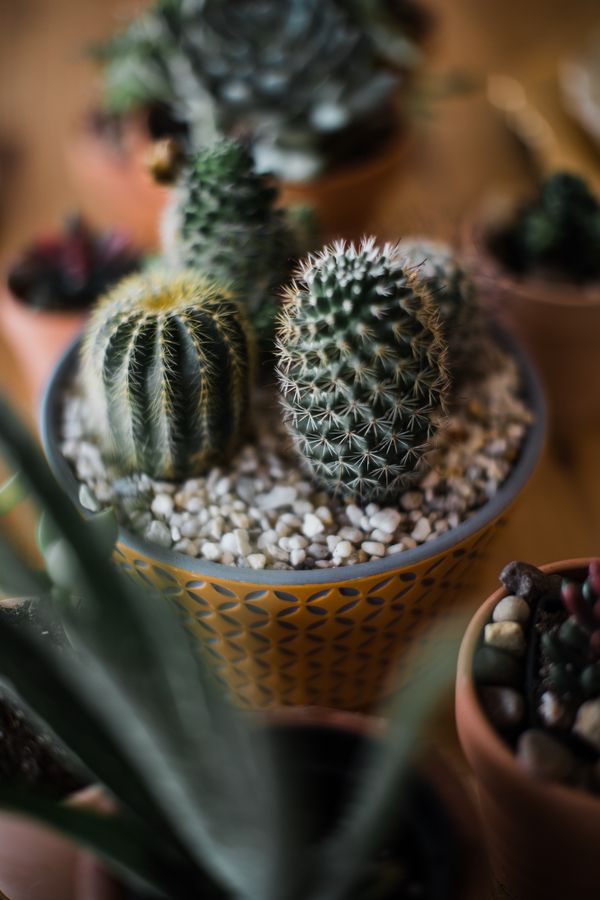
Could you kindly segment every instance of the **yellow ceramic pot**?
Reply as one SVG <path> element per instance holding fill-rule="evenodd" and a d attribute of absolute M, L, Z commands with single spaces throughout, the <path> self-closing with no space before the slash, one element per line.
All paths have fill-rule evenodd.
<path fill-rule="evenodd" d="M 442 611 L 450 607 L 464 587 L 466 575 L 483 552 L 534 469 L 542 449 L 545 426 L 544 402 L 536 376 L 523 352 L 511 345 L 521 364 L 524 391 L 535 417 L 520 455 L 504 485 L 491 500 L 455 529 L 417 548 L 376 561 L 332 569 L 299 571 L 255 570 L 212 563 L 160 548 L 122 529 L 116 553 L 117 563 L 135 578 L 156 587 L 179 608 L 187 624 L 207 648 L 218 673 L 240 702 L 254 708 L 285 704 L 310 704 L 351 710 L 370 707 L 382 693 L 387 675 L 405 648 Z M 78 484 L 60 449 L 58 431 L 64 387 L 71 380 L 77 361 L 77 345 L 68 352 L 54 372 L 42 408 L 42 435 L 49 462 L 68 494 L 77 502 Z"/>

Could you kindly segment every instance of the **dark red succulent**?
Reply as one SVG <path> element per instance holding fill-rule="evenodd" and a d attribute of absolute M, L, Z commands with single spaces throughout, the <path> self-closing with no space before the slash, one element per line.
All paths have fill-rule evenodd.
<path fill-rule="evenodd" d="M 67 219 L 64 231 L 58 234 L 40 238 L 27 248 L 19 259 L 13 264 L 8 273 L 8 285 L 13 295 L 23 303 L 34 308 L 57 311 L 81 310 L 89 306 L 114 283 L 139 268 L 140 258 L 131 246 L 128 238 L 122 232 L 114 231 L 98 234 L 91 229 L 78 214 Z"/>

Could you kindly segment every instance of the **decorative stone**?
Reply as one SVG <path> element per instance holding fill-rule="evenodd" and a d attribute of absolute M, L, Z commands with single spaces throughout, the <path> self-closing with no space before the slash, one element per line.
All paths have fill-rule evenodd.
<path fill-rule="evenodd" d="M 482 646 L 476 651 L 473 664 L 473 673 L 475 681 L 482 685 L 489 685 L 519 687 L 522 676 L 522 667 L 519 661 L 513 656 L 503 651 L 490 646 Z"/>
<path fill-rule="evenodd" d="M 522 628 L 518 623 L 510 621 L 501 621 L 485 625 L 484 634 L 484 641 L 486 645 L 505 651 L 515 656 L 520 657 L 524 655 L 526 647 L 525 637 Z"/>
<path fill-rule="evenodd" d="M 498 622 L 510 621 L 524 624 L 528 620 L 530 613 L 530 609 L 528 603 L 522 598 L 514 595 L 510 595 L 505 597 L 496 604 L 493 613 L 493 621 Z"/>
<path fill-rule="evenodd" d="M 275 486 L 269 493 L 256 496 L 255 501 L 258 508 L 264 510 L 276 509 L 292 505 L 297 496 L 296 488 L 284 486 Z"/>
<path fill-rule="evenodd" d="M 305 515 L 302 527 L 303 534 L 307 537 L 311 538 L 325 531 L 325 526 L 322 520 L 314 514 L 310 513 Z"/>
<path fill-rule="evenodd" d="M 101 507 L 96 496 L 88 486 L 87 484 L 83 483 L 80 486 L 78 496 L 80 504 L 86 509 L 93 512 L 99 511 Z"/>
<path fill-rule="evenodd" d="M 255 553 L 248 555 L 247 560 L 248 565 L 253 569 L 258 570 L 264 569 L 266 565 L 267 560 L 265 555 L 261 553 Z"/>
<path fill-rule="evenodd" d="M 352 544 L 348 541 L 344 541 L 342 540 L 335 546 L 334 551 L 334 557 L 341 559 L 346 559 L 350 557 L 353 552 L 353 548 Z"/>
<path fill-rule="evenodd" d="M 171 547 L 172 543 L 170 530 L 165 523 L 154 519 L 145 530 L 144 535 L 145 539 L 162 547 Z"/>
<path fill-rule="evenodd" d="M 296 567 L 300 566 L 306 559 L 306 551 L 303 549 L 292 549 L 290 553 L 290 561 L 293 566 Z"/>
<path fill-rule="evenodd" d="M 505 566 L 500 575 L 500 580 L 511 594 L 515 595 L 527 600 L 539 597 L 544 594 L 560 590 L 562 579 L 558 573 L 547 574 L 530 564 L 518 561 L 513 561 Z"/>
<path fill-rule="evenodd" d="M 560 742 L 542 730 L 532 729 L 526 731 L 520 736 L 517 746 L 516 757 L 519 764 L 529 775 L 542 780 L 566 782 L 572 777 L 576 770 L 576 761 L 571 752 Z"/>
<path fill-rule="evenodd" d="M 221 559 L 222 553 L 222 548 L 217 544 L 209 541 L 202 543 L 200 550 L 202 556 L 209 561 L 217 561 Z"/>
<path fill-rule="evenodd" d="M 586 701 L 579 707 L 573 728 L 573 732 L 575 733 L 598 751 L 600 751 L 600 698 Z"/>
<path fill-rule="evenodd" d="M 368 541 L 364 541 L 361 546 L 364 551 L 371 556 L 378 557 L 384 557 L 386 549 L 384 544 L 379 542 Z"/>
<path fill-rule="evenodd" d="M 248 537 L 248 532 L 244 529 L 239 528 L 234 530 L 233 535 L 234 533 L 236 544 L 236 552 L 242 556 L 246 556 L 251 553 L 251 544 Z"/>
<path fill-rule="evenodd" d="M 428 519 L 422 516 L 417 522 L 411 534 L 414 539 L 418 541 L 423 541 L 431 534 L 431 525 Z"/>
<path fill-rule="evenodd" d="M 519 724 L 523 719 L 525 707 L 523 696 L 517 691 L 509 687 L 489 686 L 480 689 L 480 698 L 488 716 L 495 726 L 501 729 L 508 728 Z"/>
<path fill-rule="evenodd" d="M 553 691 L 546 691 L 542 694 L 538 708 L 538 713 L 543 722 L 549 727 L 554 728 L 568 727 L 571 717 L 559 697 Z"/>
<path fill-rule="evenodd" d="M 401 514 L 398 510 L 391 508 L 384 508 L 370 517 L 370 524 L 373 529 L 378 529 L 387 534 L 393 534 L 400 523 L 402 518 Z"/>
<path fill-rule="evenodd" d="M 419 491 L 412 491 L 410 492 L 405 492 L 401 497 L 400 502 L 401 508 L 407 511 L 411 511 L 419 509 L 423 502 L 423 494 Z"/>
<path fill-rule="evenodd" d="M 151 511 L 155 517 L 167 518 L 174 512 L 174 502 L 173 497 L 167 494 L 157 494 L 151 504 Z"/>

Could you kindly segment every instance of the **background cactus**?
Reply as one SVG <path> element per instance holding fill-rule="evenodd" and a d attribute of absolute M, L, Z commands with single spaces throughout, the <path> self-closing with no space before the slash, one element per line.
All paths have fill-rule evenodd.
<path fill-rule="evenodd" d="M 286 298 L 278 342 L 278 370 L 289 430 L 316 478 L 333 492 L 368 500 L 392 500 L 419 472 L 437 429 L 438 417 L 444 408 L 449 384 L 445 367 L 446 346 L 435 308 L 427 291 L 404 268 L 397 246 L 387 244 L 380 250 L 370 238 L 357 247 L 340 242 L 324 249 L 318 256 L 308 256 Z"/>
<path fill-rule="evenodd" d="M 563 582 L 561 590 L 562 603 L 568 614 L 568 618 L 542 635 L 542 648 L 548 663 L 548 681 L 558 692 L 577 692 L 585 697 L 600 695 L 600 560 L 594 560 L 590 564 L 587 578 L 583 584 L 567 580 Z"/>
<path fill-rule="evenodd" d="M 438 310 L 445 337 L 449 348 L 448 363 L 454 377 L 468 373 L 477 360 L 484 324 L 483 316 L 477 300 L 474 284 L 461 266 L 450 246 L 444 242 L 418 238 L 408 238 L 399 242 L 398 249 L 403 258 L 403 265 L 412 271 L 429 291 Z"/>
<path fill-rule="evenodd" d="M 492 237 L 492 247 L 508 267 L 517 272 L 529 274 L 541 270 L 557 272 L 573 281 L 582 282 L 590 281 L 600 277 L 600 204 L 583 179 L 567 172 L 558 172 L 542 183 L 537 197 L 520 209 L 513 222 L 498 234 Z"/>
<path fill-rule="evenodd" d="M 154 477 L 174 479 L 200 474 L 217 459 L 221 460 L 230 454 L 238 441 L 247 409 L 251 368 L 251 341 L 248 326 L 236 301 L 191 270 L 170 278 L 156 270 L 124 280 L 98 304 L 87 329 L 82 352 L 82 370 L 92 425 L 102 441 L 104 452 L 124 473 L 143 471 Z"/>
<path fill-rule="evenodd" d="M 26 305 L 39 309 L 63 311 L 83 309 L 90 305 L 113 284 L 124 276 L 133 272 L 139 265 L 139 257 L 132 249 L 126 236 L 116 231 L 96 235 L 77 214 L 68 219 L 62 233 L 39 239 L 26 249 L 20 258 L 13 263 L 8 273 L 8 285 L 12 293 Z"/>
<path fill-rule="evenodd" d="M 208 277 L 231 286 L 239 296 L 258 334 L 272 334 L 278 302 L 278 289 L 288 273 L 294 251 L 292 230 L 287 226 L 283 211 L 274 208 L 277 191 L 266 178 L 254 172 L 251 154 L 239 143 L 232 140 L 224 140 L 203 149 L 193 157 L 181 175 L 173 204 L 168 211 L 163 224 L 163 244 L 167 258 L 173 263 L 198 269 Z"/>

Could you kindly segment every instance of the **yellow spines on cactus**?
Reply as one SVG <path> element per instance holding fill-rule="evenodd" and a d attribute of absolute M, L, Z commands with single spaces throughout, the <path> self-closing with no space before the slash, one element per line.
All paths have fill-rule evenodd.
<path fill-rule="evenodd" d="M 251 330 L 237 301 L 225 290 L 192 271 L 183 271 L 174 276 L 155 270 L 125 279 L 98 303 L 87 327 L 82 348 L 82 376 L 92 424 L 106 456 L 124 473 L 143 471 L 156 478 L 174 479 L 202 474 L 212 463 L 228 457 L 237 445 L 246 418 L 253 367 L 253 342 Z"/>

